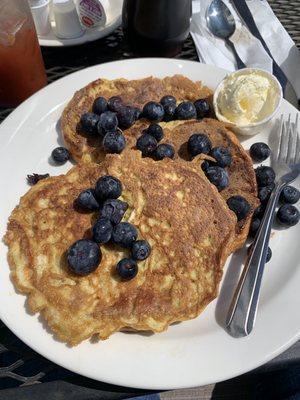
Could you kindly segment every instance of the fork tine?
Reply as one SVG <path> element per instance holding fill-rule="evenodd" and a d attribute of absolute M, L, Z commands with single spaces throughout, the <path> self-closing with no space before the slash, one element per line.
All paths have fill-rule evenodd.
<path fill-rule="evenodd" d="M 290 122 L 291 116 L 289 113 L 289 117 L 287 122 L 282 125 L 281 135 L 280 146 L 279 150 L 278 161 L 282 162 L 286 162 L 286 160 L 288 149 L 289 138 Z"/>
<path fill-rule="evenodd" d="M 288 148 L 286 160 L 286 163 L 289 165 L 293 164 L 296 153 L 297 135 L 296 125 L 297 119 L 296 117 L 295 123 L 290 123 L 290 125 L 288 135 Z"/>
<path fill-rule="evenodd" d="M 296 138 L 295 149 L 295 153 L 294 164 L 299 163 L 300 163 L 300 140 L 298 132 L 298 120 L 299 114 L 297 113 L 295 124 L 295 134 Z"/>
<path fill-rule="evenodd" d="M 281 153 L 282 141 L 283 134 L 284 128 L 283 115 L 282 113 L 280 120 L 280 131 L 278 147 L 277 156 L 277 160 L 279 160 L 280 154 Z"/>

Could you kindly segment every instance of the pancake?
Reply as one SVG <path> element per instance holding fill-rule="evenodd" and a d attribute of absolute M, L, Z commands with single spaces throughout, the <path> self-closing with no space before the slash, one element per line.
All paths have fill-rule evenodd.
<path fill-rule="evenodd" d="M 194 101 L 201 98 L 212 98 L 212 91 L 198 82 L 194 82 L 180 74 L 162 79 L 151 77 L 138 80 L 133 80 L 119 79 L 113 80 L 99 79 L 93 82 L 76 92 L 73 97 L 64 110 L 61 119 L 61 129 L 65 144 L 72 156 L 74 160 L 78 162 L 82 160 L 89 161 L 98 161 L 104 158 L 105 155 L 102 148 L 100 139 L 88 137 L 81 132 L 78 124 L 83 113 L 91 111 L 93 102 L 95 98 L 102 96 L 108 99 L 113 96 L 120 96 L 125 104 L 141 108 L 149 101 L 159 101 L 165 94 L 171 94 L 176 97 L 177 101 L 189 100 Z"/>
<path fill-rule="evenodd" d="M 216 189 L 206 179 L 200 168 L 192 163 L 171 160 L 155 161 L 149 158 L 141 158 L 138 151 L 129 151 L 121 155 L 108 155 L 102 164 L 82 163 L 72 168 L 67 174 L 41 180 L 26 193 L 10 216 L 5 241 L 9 248 L 8 259 L 13 281 L 18 290 L 28 295 L 28 307 L 33 312 L 40 312 L 57 338 L 73 346 L 95 335 L 103 339 L 109 337 L 112 333 L 124 329 L 143 331 L 161 332 L 174 322 L 195 318 L 216 297 L 224 263 L 232 248 L 236 218 Z M 120 179 L 123 186 L 121 199 L 128 202 L 129 206 L 124 218 L 138 227 L 139 237 L 149 241 L 152 248 L 150 256 L 144 261 L 139 262 L 139 271 L 136 277 L 129 281 L 123 281 L 115 275 L 115 267 L 118 261 L 128 255 L 128 251 L 111 244 L 101 245 L 102 259 L 96 271 L 85 277 L 73 275 L 67 267 L 66 251 L 74 241 L 91 236 L 91 227 L 98 214 L 80 212 L 74 208 L 74 201 L 82 190 L 94 186 L 97 179 L 107 173 Z"/>

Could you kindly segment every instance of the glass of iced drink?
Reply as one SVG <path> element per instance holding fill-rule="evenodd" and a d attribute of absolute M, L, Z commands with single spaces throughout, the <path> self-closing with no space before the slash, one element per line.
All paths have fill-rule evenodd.
<path fill-rule="evenodd" d="M 45 69 L 31 13 L 27 0 L 0 0 L 0 107 L 15 107 L 31 95 L 46 85 L 47 82 Z"/>

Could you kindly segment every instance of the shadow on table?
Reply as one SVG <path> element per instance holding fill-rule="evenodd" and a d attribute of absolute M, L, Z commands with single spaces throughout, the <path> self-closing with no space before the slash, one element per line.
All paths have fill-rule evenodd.
<path fill-rule="evenodd" d="M 259 369 L 249 373 L 233 379 L 216 384 L 211 394 L 210 400 L 300 400 L 300 364 L 296 365 L 291 365 L 275 371 L 274 370 L 263 372 Z"/>
<path fill-rule="evenodd" d="M 58 399 L 69 400 L 119 400 L 154 393 L 153 391 L 149 391 L 112 385 L 86 378 L 61 367 L 44 358 L 31 349 L 19 339 L 0 321 L 0 400 L 54 400 Z"/>

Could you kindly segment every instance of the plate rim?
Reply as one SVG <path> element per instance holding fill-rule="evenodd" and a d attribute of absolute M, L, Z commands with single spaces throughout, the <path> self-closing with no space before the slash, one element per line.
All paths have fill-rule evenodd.
<path fill-rule="evenodd" d="M 20 112 L 41 95 L 41 92 L 47 92 L 48 87 L 59 83 L 60 81 L 77 74 L 82 74 L 91 69 L 96 69 L 101 76 L 101 66 L 109 64 L 114 64 L 138 62 L 140 59 L 128 59 L 124 60 L 114 61 L 93 66 L 80 70 L 61 78 L 42 89 L 23 103 L 6 118 L 0 125 L 0 131 L 5 125 L 5 121 L 9 122 Z M 78 372 L 78 367 L 77 369 L 69 365 L 68 363 L 64 364 L 59 362 L 45 351 L 42 350 L 28 339 L 21 336 L 19 331 L 17 332 L 6 323 L 7 320 L 5 316 L 3 318 L 2 308 L 0 308 L 0 316 L 3 321 L 14 333 L 18 337 L 31 348 L 33 349 L 46 358 L 63 367 L 75 372 L 91 378 L 92 379 L 99 380 L 100 378 L 86 372 Z M 258 361 L 240 373 L 244 373 L 252 370 L 267 362 L 285 350 L 297 341 L 300 337 L 300 330 L 294 337 L 292 337 L 281 346 Z M 141 385 L 140 382 L 138 386 L 129 384 L 121 379 L 119 381 L 115 379 L 111 380 L 106 378 L 105 379 L 101 378 L 102 381 L 112 384 L 136 388 L 137 387 L 149 390 L 149 385 Z M 190 63 L 199 65 L 200 63 L 194 61 L 175 59 L 155 58 L 157 59 L 149 58 L 151 59 L 143 58 L 144 61 L 151 60 L 152 63 L 158 62 L 164 60 L 164 62 L 171 62 L 175 64 L 181 63 L 186 64 L 190 64 Z M 174 385 L 152 385 L 150 388 L 156 390 L 192 387 L 185 384 L 181 385 L 177 383 Z M 231 378 L 238 375 L 228 374 L 230 375 L 224 375 L 217 380 L 213 380 L 213 384 Z M 195 383 L 194 386 L 210 384 L 212 383 L 212 381 L 202 381 L 199 383 Z M 217 69 L 227 73 L 229 71 L 213 66 Z M 182 72 L 184 75 L 184 67 Z M 20 295 L 15 292 L 14 294 Z M 292 105 L 289 106 L 293 107 L 298 112 Z"/>

